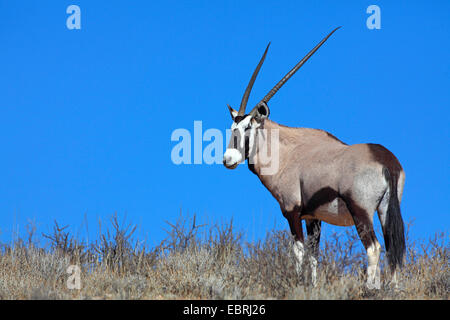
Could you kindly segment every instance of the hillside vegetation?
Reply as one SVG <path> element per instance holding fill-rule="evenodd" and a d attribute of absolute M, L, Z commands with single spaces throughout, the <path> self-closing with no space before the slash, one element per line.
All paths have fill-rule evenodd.
<path fill-rule="evenodd" d="M 438 233 L 426 241 L 416 242 L 407 239 L 407 253 L 405 265 L 400 275 L 400 289 L 395 289 L 390 286 L 385 270 L 385 258 L 382 254 L 382 289 L 368 291 L 365 287 L 365 273 L 366 257 L 359 239 L 351 227 L 345 234 L 322 237 L 318 271 L 318 285 L 314 288 L 310 282 L 308 264 L 304 265 L 304 274 L 299 277 L 295 271 L 293 254 L 291 250 L 292 239 L 288 231 L 270 231 L 263 241 L 250 243 L 244 242 L 242 233 L 234 229 L 232 222 L 213 225 L 198 225 L 194 217 L 181 217 L 174 223 L 168 223 L 167 238 L 157 247 L 149 247 L 134 236 L 136 226 L 119 224 L 117 216 L 113 216 L 109 227 L 94 241 L 85 244 L 69 233 L 66 227 L 60 227 L 56 222 L 52 234 L 42 234 L 48 243 L 41 246 L 36 239 L 36 230 L 31 227 L 27 237 L 0 246 L 0 299 L 7 299 L 448 299 L 450 290 L 449 249 L 448 234 Z M 77 265 L 80 271 L 80 289 L 68 289 L 71 274 L 67 272 L 70 265 Z"/>

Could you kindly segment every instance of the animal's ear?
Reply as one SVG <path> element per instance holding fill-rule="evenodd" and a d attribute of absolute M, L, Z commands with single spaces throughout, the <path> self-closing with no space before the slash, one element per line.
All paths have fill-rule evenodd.
<path fill-rule="evenodd" d="M 234 110 L 230 105 L 227 105 L 231 116 L 233 121 L 234 121 L 235 117 L 238 115 L 238 111 Z"/>
<path fill-rule="evenodd" d="M 264 102 L 260 102 L 254 109 L 251 113 L 253 113 L 253 117 L 257 120 L 259 121 L 263 119 L 268 118 L 270 114 L 270 110 L 266 103 Z"/>

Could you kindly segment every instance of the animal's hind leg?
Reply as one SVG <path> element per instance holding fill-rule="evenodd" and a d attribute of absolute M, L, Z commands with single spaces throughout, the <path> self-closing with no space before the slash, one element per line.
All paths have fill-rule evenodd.
<path fill-rule="evenodd" d="M 390 193 L 389 190 L 387 190 L 380 203 L 377 209 L 377 211 L 381 226 L 382 227 L 383 235 L 386 235 L 387 230 L 386 229 L 386 223 L 387 213 L 389 202 Z M 391 280 L 394 287 L 397 287 L 397 278 L 396 269 L 391 267 Z M 385 240 L 386 251 L 389 250 L 386 239 Z"/>
<path fill-rule="evenodd" d="M 300 210 L 294 210 L 289 212 L 283 212 L 283 216 L 284 215 L 288 221 L 292 235 L 294 236 L 293 250 L 296 261 L 296 269 L 298 274 L 301 275 L 302 271 L 302 267 L 304 252 L 304 240 L 302 226 L 300 218 Z"/>
<path fill-rule="evenodd" d="M 370 212 L 374 213 L 375 209 L 366 209 L 349 199 L 346 199 L 347 206 L 352 216 L 359 236 L 366 250 L 368 256 L 367 279 L 367 287 L 370 289 L 380 289 L 380 274 L 379 259 L 381 251 L 381 247 L 376 237 L 373 226 L 373 214 L 368 213 Z"/>
<path fill-rule="evenodd" d="M 307 241 L 307 246 L 310 252 L 309 258 L 310 262 L 312 282 L 313 286 L 317 286 L 317 262 L 319 250 L 319 246 L 321 229 L 321 221 L 317 220 L 307 219 L 306 222 L 307 236 L 308 234 Z"/>
<path fill-rule="evenodd" d="M 386 235 L 388 231 L 386 228 L 387 228 L 386 224 L 388 207 L 389 206 L 390 190 L 388 189 L 382 199 L 377 209 L 377 211 L 380 222 L 382 228 L 383 234 L 385 237 L 385 244 L 386 250 L 388 253 L 390 249 L 391 250 L 389 242 L 386 239 Z M 397 269 L 397 268 L 390 263 L 391 283 L 394 287 L 394 288 L 398 288 Z M 401 197 L 401 195 L 398 196 Z"/>

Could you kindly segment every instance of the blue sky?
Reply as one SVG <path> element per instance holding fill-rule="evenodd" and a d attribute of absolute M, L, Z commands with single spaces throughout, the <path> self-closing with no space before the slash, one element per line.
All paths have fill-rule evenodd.
<path fill-rule="evenodd" d="M 288 228 L 275 200 L 244 164 L 232 172 L 219 165 L 174 165 L 169 157 L 175 144 L 170 138 L 176 128 L 185 128 L 193 132 L 194 120 L 202 121 L 203 129 L 218 128 L 224 132 L 232 124 L 225 104 L 237 107 L 249 78 L 267 43 L 272 45 L 248 103 L 253 106 L 302 57 L 334 27 L 343 25 L 270 102 L 271 119 L 284 125 L 320 128 L 329 131 L 348 144 L 370 142 L 383 144 L 399 158 L 406 172 L 406 182 L 402 210 L 405 222 L 413 220 L 412 237 L 426 238 L 435 232 L 449 230 L 449 203 L 450 33 L 450 1 L 351 1 L 344 3 L 333 1 L 107 1 L 1 1 L 0 6 L 1 73 L 0 85 L 0 239 L 8 240 L 13 229 L 23 230 L 27 221 L 34 220 L 41 232 L 48 231 L 54 221 L 77 228 L 82 226 L 85 214 L 92 230 L 98 219 L 106 220 L 115 212 L 140 226 L 138 231 L 155 244 L 164 237 L 165 220 L 174 221 L 181 211 L 217 222 L 233 219 L 238 228 L 246 231 L 250 240 L 262 237 L 270 227 Z M 71 3 L 81 7 L 81 30 L 68 30 L 66 9 Z M 373 3 L 381 8 L 381 30 L 368 30 L 366 8 Z M 325 231 L 344 230 L 326 225 Z"/>

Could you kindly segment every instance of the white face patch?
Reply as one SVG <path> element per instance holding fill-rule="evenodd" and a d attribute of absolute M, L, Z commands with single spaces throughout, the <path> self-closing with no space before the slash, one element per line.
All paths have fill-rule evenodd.
<path fill-rule="evenodd" d="M 224 163 L 227 167 L 231 167 L 235 165 L 240 163 L 242 160 L 242 156 L 240 152 L 236 149 L 232 148 L 228 148 L 225 153 L 224 156 Z"/>
<path fill-rule="evenodd" d="M 245 156 L 243 153 L 244 151 L 246 155 L 251 153 L 254 147 L 255 141 L 256 130 L 260 125 L 256 121 L 252 122 L 252 116 L 248 115 L 238 123 L 234 122 L 233 123 L 230 130 L 234 131 L 236 130 L 240 133 L 234 133 L 239 135 L 239 145 L 232 148 L 227 148 L 227 149 L 224 155 L 224 164 L 229 168 L 234 168 L 238 164 L 243 161 Z M 249 150 L 245 151 L 246 131 L 247 129 L 247 136 L 249 140 Z"/>
<path fill-rule="evenodd" d="M 244 148 L 245 140 L 243 137 L 244 137 L 245 131 L 248 127 L 252 118 L 251 116 L 247 116 L 237 124 L 234 122 L 231 127 L 231 129 L 232 131 L 236 129 L 239 131 L 241 137 L 240 144 L 241 144 L 240 147 L 242 149 Z"/>

